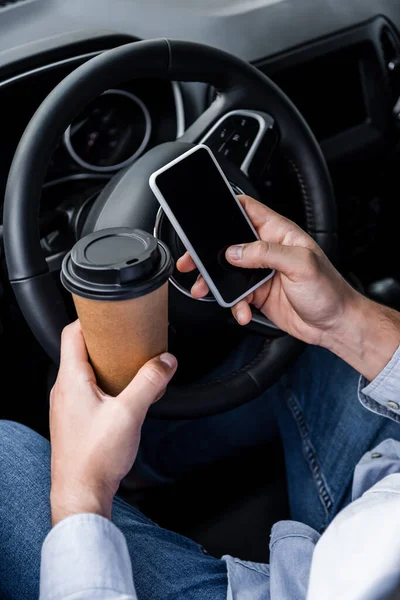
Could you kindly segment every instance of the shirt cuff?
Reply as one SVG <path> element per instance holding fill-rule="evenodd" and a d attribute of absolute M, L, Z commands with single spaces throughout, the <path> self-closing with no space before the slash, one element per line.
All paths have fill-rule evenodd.
<path fill-rule="evenodd" d="M 40 600 L 58 600 L 75 594 L 102 590 L 106 590 L 110 593 L 136 598 L 133 580 L 131 563 L 125 538 L 121 531 L 107 519 L 95 514 L 81 514 L 68 517 L 55 526 L 47 536 L 42 546 L 40 588 Z"/>
<path fill-rule="evenodd" d="M 400 345 L 390 361 L 377 377 L 370 383 L 364 377 L 360 377 L 358 394 L 361 402 L 366 408 L 376 413 L 389 418 L 400 423 Z"/>

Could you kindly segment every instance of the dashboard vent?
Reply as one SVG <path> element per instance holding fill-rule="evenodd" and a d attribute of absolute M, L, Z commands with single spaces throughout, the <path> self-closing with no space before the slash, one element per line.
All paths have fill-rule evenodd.
<path fill-rule="evenodd" d="M 0 10 L 4 8 L 10 7 L 20 2 L 25 2 L 28 0 L 0 0 Z"/>

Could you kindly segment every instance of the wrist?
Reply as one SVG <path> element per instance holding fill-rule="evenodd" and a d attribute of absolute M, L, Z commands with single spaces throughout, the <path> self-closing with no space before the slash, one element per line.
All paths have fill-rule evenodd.
<path fill-rule="evenodd" d="M 111 513 L 113 496 L 110 497 L 109 494 L 97 492 L 89 487 L 77 487 L 62 488 L 52 485 L 50 496 L 52 523 L 52 527 L 69 516 L 76 514 L 90 513 L 97 514 L 111 520 Z"/>
<path fill-rule="evenodd" d="M 324 333 L 321 340 L 321 345 L 341 358 L 364 376 L 367 380 L 371 381 L 381 372 L 391 359 L 400 343 L 400 313 L 394 310 L 374 302 L 353 289 L 341 317 L 332 329 Z"/>

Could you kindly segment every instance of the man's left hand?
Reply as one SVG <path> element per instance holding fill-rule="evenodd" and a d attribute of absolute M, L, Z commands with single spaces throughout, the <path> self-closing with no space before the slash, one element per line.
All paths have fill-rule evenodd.
<path fill-rule="evenodd" d="M 50 397 L 50 426 L 52 450 L 51 467 L 52 482 L 51 487 L 51 501 L 53 525 L 69 515 L 79 513 L 95 513 L 110 518 L 113 498 L 122 479 L 132 468 L 139 446 L 141 428 L 149 407 L 163 395 L 166 387 L 176 370 L 177 362 L 173 355 L 166 353 L 147 362 L 140 370 L 128 386 L 116 397 L 107 396 L 97 385 L 94 372 L 90 365 L 80 324 L 76 321 L 65 328 L 62 335 L 61 360 L 58 376 Z"/>

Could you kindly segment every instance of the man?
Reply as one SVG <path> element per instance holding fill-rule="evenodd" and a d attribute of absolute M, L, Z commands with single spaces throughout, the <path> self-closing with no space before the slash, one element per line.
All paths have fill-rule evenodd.
<path fill-rule="evenodd" d="M 271 533 L 271 564 L 267 566 L 227 557 L 220 561 L 209 556 L 194 542 L 162 529 L 115 496 L 121 480 L 132 467 L 138 451 L 141 429 L 149 406 L 159 398 L 177 368 L 176 359 L 167 353 L 148 362 L 118 398 L 107 397 L 96 385 L 78 321 L 63 332 L 61 363 L 57 381 L 51 394 L 51 483 L 49 443 L 40 436 L 17 424 L 3 422 L 0 427 L 0 597 L 22 600 L 37 597 L 39 555 L 42 544 L 40 599 L 126 599 L 245 600 L 360 599 L 376 600 L 390 595 L 399 580 L 400 521 L 400 444 L 391 438 L 399 439 L 400 401 L 400 314 L 367 300 L 349 286 L 310 237 L 297 226 L 249 197 L 240 200 L 263 241 L 229 248 L 226 257 L 234 266 L 277 269 L 274 278 L 232 309 L 240 325 L 249 322 L 251 303 L 282 329 L 311 345 L 291 370 L 255 404 L 270 405 L 278 420 L 285 450 L 292 517 L 298 520 L 278 523 Z M 191 291 L 196 298 L 207 294 L 206 284 L 200 277 Z M 187 254 L 177 264 L 183 272 L 195 268 Z"/>

